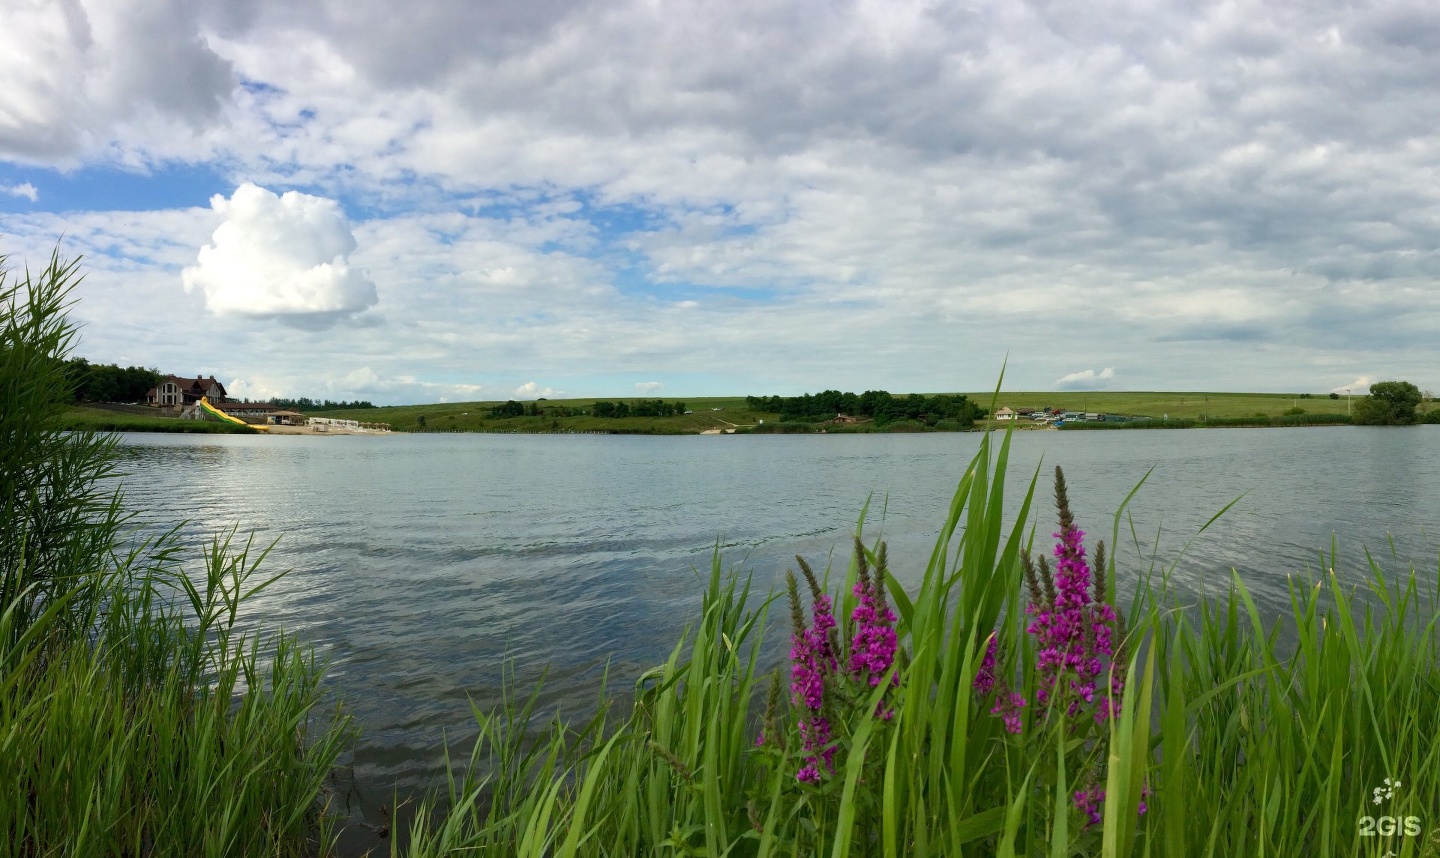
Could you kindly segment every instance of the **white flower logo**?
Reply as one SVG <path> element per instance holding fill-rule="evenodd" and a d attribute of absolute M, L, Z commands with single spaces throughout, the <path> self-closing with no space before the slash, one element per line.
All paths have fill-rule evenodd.
<path fill-rule="evenodd" d="M 1375 788 L 1372 792 L 1373 794 L 1373 803 L 1378 805 L 1385 801 L 1393 799 L 1394 791 L 1400 788 L 1403 784 L 1398 780 L 1393 780 L 1387 777 L 1383 781 L 1383 786 Z"/>

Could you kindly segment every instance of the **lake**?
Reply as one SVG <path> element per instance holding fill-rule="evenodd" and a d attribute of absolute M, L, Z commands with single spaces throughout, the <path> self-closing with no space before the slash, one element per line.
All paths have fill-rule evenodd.
<path fill-rule="evenodd" d="M 590 707 L 607 664 L 615 687 L 629 687 L 639 671 L 663 659 L 696 613 L 703 573 L 718 543 L 728 564 L 752 569 L 762 591 L 777 585 L 798 552 L 820 568 L 831 554 L 844 565 L 858 513 L 870 498 L 866 535 L 889 541 L 892 570 L 901 581 L 917 581 L 958 480 L 981 440 L 978 434 L 778 436 L 398 435 L 387 437 L 129 435 L 121 440 L 127 499 L 148 528 L 187 519 L 186 536 L 196 546 L 233 526 L 274 547 L 267 568 L 294 570 L 252 604 L 246 622 L 300 633 L 330 664 L 329 677 L 362 727 L 346 795 L 357 817 L 375 822 L 379 804 L 434 786 L 442 736 L 465 745 L 473 733 L 470 699 L 486 709 L 496 703 L 507 663 L 526 684 L 549 665 L 547 702 L 578 714 Z M 1321 569 L 1321 553 L 1338 536 L 1342 570 L 1359 568 L 1367 546 L 1389 569 L 1414 564 L 1434 575 L 1440 543 L 1440 427 L 1020 432 L 1013 437 L 1011 499 L 1043 463 L 1036 542 L 1048 550 L 1054 525 L 1049 489 L 1053 464 L 1064 466 L 1079 527 L 1108 542 L 1115 510 L 1148 470 L 1154 469 L 1130 507 L 1138 550 L 1125 523 L 1118 559 L 1121 589 L 1153 561 L 1168 565 L 1214 514 L 1243 494 L 1242 500 L 1191 544 L 1174 575 L 1186 592 L 1223 591 L 1234 566 L 1264 608 L 1288 605 L 1287 574 Z"/>

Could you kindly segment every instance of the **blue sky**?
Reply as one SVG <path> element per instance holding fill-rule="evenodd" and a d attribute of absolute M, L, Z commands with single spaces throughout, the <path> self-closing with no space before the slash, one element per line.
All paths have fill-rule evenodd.
<path fill-rule="evenodd" d="M 1440 113 L 1440 15 L 1427 3 L 1056 4 L 1041 2 L 569 2 L 464 4 L 415 0 L 401 17 L 383 0 L 13 0 L 5 5 L 9 48 L 0 58 L 0 249 L 15 267 L 60 252 L 85 258 L 76 316 L 85 326 L 79 352 L 92 360 L 218 375 L 238 395 L 364 398 L 383 403 L 574 396 L 794 394 L 828 388 L 929 392 L 990 389 L 1008 355 L 1007 388 L 1328 391 L 1396 377 L 1440 389 L 1440 139 L 1429 118 Z"/>

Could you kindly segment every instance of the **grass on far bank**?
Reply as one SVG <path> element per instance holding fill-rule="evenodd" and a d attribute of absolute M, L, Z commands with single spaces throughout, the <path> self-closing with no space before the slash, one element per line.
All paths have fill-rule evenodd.
<path fill-rule="evenodd" d="M 488 411 L 501 402 L 486 401 L 397 406 L 328 412 L 321 416 L 389 423 L 396 431 L 563 432 L 608 432 L 668 434 L 693 434 L 709 429 L 764 430 L 780 423 L 780 414 L 748 409 L 745 397 L 673 398 L 685 402 L 692 414 L 661 418 L 639 417 L 612 419 L 587 416 L 565 417 L 556 416 L 491 418 Z M 1166 415 L 1174 419 L 1279 417 L 1296 407 L 1308 414 L 1344 415 L 1348 412 L 1346 399 L 1333 400 L 1321 392 L 1304 399 L 1301 394 L 1152 392 L 1069 392 L 1063 393 L 1001 392 L 998 407 L 1060 408 L 1162 419 Z M 597 399 L 559 399 L 538 401 L 538 406 L 589 410 Z M 838 427 L 810 423 L 810 431 L 874 431 L 874 424 Z M 970 400 L 988 405 L 994 392 L 966 393 Z M 931 427 L 908 425 L 890 428 L 902 431 L 920 431 Z M 636 402 L 635 397 L 607 401 Z"/>
<path fill-rule="evenodd" d="M 1231 418 L 1283 415 L 1295 407 L 1309 414 L 1347 414 L 1350 406 L 1345 397 L 1330 399 L 1328 393 L 1314 393 L 1305 399 L 1303 394 L 1208 392 L 1118 392 L 1106 391 L 1072 392 L 1002 392 L 997 405 L 1016 409 L 1024 407 L 1039 409 L 1044 407 L 1162 419 L 1167 415 L 1172 419 Z M 989 402 L 988 395 L 976 401 Z M 1364 398 L 1356 395 L 1354 401 Z"/>
<path fill-rule="evenodd" d="M 74 405 L 65 411 L 64 427 L 71 431 L 116 432 L 132 431 L 143 432 L 216 434 L 255 434 L 255 430 L 226 422 L 207 420 L 183 420 L 176 418 L 153 417 Z"/>
<path fill-rule="evenodd" d="M 468 431 L 491 432 L 579 432 L 665 434 L 694 434 L 711 429 L 726 430 L 756 425 L 760 420 L 771 422 L 779 416 L 747 409 L 744 397 L 722 397 L 696 398 L 666 397 L 666 401 L 682 400 L 693 413 L 664 417 L 599 418 L 591 416 L 560 417 L 556 416 L 497 418 L 489 417 L 489 410 L 503 402 L 475 402 L 396 406 L 317 413 L 317 416 L 389 423 L 395 431 Z M 636 403 L 640 398 L 602 398 L 541 400 L 539 406 L 591 410 L 596 401 Z"/>

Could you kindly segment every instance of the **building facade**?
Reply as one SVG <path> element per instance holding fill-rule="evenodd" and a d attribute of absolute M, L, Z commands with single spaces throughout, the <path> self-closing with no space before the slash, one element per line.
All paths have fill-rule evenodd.
<path fill-rule="evenodd" d="M 181 408 L 192 405 L 202 397 L 207 397 L 213 403 L 225 402 L 226 392 L 224 386 L 212 376 L 207 379 L 197 375 L 194 379 L 184 378 L 171 375 L 162 380 L 158 385 L 147 392 L 146 399 L 147 404 L 156 407 Z"/>

